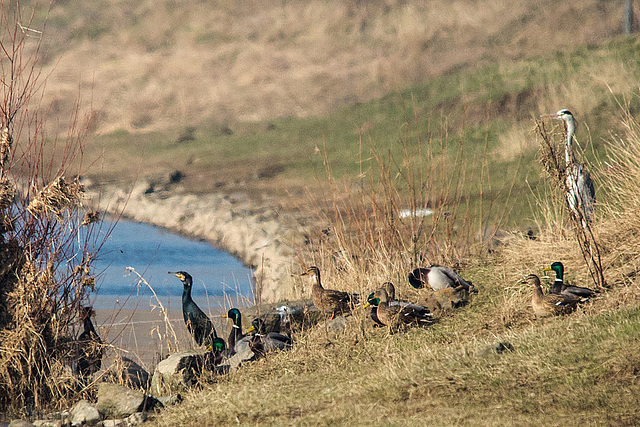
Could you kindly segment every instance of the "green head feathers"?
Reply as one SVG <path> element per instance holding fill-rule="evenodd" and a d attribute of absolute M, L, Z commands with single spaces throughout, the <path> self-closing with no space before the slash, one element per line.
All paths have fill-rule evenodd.
<path fill-rule="evenodd" d="M 558 280 L 563 280 L 563 276 L 564 268 L 562 263 L 560 262 L 553 262 L 550 267 L 545 268 L 544 271 L 549 271 L 553 270 L 555 272 L 557 281 Z"/>
<path fill-rule="evenodd" d="M 218 337 L 214 338 L 212 342 L 212 346 L 214 351 L 224 351 L 226 347 L 226 343 L 225 342 L 222 338 L 221 338 Z"/>

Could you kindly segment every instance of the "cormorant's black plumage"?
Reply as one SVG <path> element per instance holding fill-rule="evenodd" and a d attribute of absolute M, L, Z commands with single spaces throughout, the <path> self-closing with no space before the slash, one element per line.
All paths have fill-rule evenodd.
<path fill-rule="evenodd" d="M 182 304 L 183 316 L 187 328 L 198 345 L 202 345 L 211 346 L 213 343 L 213 339 L 218 337 L 211 321 L 208 317 L 197 305 L 193 300 L 191 296 L 192 282 L 192 277 L 187 273 L 183 271 L 167 273 L 179 278 L 183 284 Z"/>
<path fill-rule="evenodd" d="M 103 353 L 102 341 L 98 335 L 91 320 L 91 315 L 94 313 L 92 307 L 82 307 L 80 310 L 80 318 L 83 322 L 84 330 L 78 338 L 79 349 L 74 370 L 75 374 L 82 377 L 89 377 L 101 368 L 101 361 Z"/>

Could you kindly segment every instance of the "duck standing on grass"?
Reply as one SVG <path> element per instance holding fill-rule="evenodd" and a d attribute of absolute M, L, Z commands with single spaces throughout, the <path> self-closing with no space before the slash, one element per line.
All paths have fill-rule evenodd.
<path fill-rule="evenodd" d="M 91 316 L 95 313 L 92 307 L 81 307 L 79 317 L 83 322 L 83 326 L 84 330 L 78 338 L 78 343 L 79 347 L 75 365 L 73 370 L 74 374 L 82 378 L 86 378 L 91 376 L 101 368 L 101 361 L 104 351 L 102 347 L 102 341 L 98 335 L 91 320 Z"/>
<path fill-rule="evenodd" d="M 192 277 L 187 273 L 182 270 L 177 272 L 168 272 L 181 280 L 183 284 L 182 305 L 183 317 L 187 328 L 199 346 L 205 345 L 207 347 L 212 346 L 214 338 L 218 338 L 215 329 L 211 321 L 208 317 L 197 305 L 193 300 L 191 296 L 192 282 Z"/>
<path fill-rule="evenodd" d="M 308 268 L 306 272 L 302 273 L 301 276 L 308 276 L 312 281 L 312 299 L 315 306 L 326 315 L 331 313 L 331 320 L 336 314 L 341 315 L 350 313 L 354 305 L 358 303 L 360 295 L 337 290 L 325 289 L 321 283 L 320 272 L 318 267 L 313 266 Z"/>
<path fill-rule="evenodd" d="M 418 326 L 425 326 L 434 322 L 429 313 L 421 313 L 409 307 L 405 307 L 398 305 L 390 305 L 389 297 L 386 290 L 383 288 L 375 292 L 372 301 L 365 304 L 365 308 L 373 304 L 377 304 L 376 314 L 379 322 L 384 325 L 389 327 L 390 331 L 394 332 L 411 325 Z"/>
<path fill-rule="evenodd" d="M 556 276 L 554 281 L 550 288 L 550 293 L 568 295 L 580 299 L 588 299 L 596 295 L 595 291 L 585 287 L 571 286 L 566 285 L 563 280 L 564 267 L 561 262 L 554 262 L 550 266 L 545 268 L 543 271 L 554 271 Z"/>
<path fill-rule="evenodd" d="M 579 300 L 575 297 L 561 294 L 556 294 L 550 293 L 545 295 L 543 293 L 539 277 L 534 274 L 529 274 L 525 279 L 527 284 L 533 288 L 531 304 L 534 314 L 538 317 L 545 317 L 563 315 L 572 313 L 576 308 Z"/>

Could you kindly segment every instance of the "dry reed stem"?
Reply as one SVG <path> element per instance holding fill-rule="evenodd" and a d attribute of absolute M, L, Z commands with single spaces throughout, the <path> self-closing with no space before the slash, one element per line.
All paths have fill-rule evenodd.
<path fill-rule="evenodd" d="M 168 340 L 163 340 L 164 343 L 166 341 L 169 351 L 176 351 L 179 347 L 177 335 L 170 321 L 169 317 L 168 312 L 160 300 L 156 293 L 154 288 L 132 267 L 126 267 L 125 271 L 135 274 L 138 278 L 138 282 L 142 283 L 148 287 L 152 292 L 157 304 L 157 306 L 161 311 L 164 319 L 165 325 L 165 331 L 164 335 L 165 337 L 170 334 L 170 337 L 172 341 Z M 158 331 L 159 336 L 163 336 L 159 333 Z M 157 307 L 153 307 L 152 310 L 156 308 Z"/>
<path fill-rule="evenodd" d="M 12 137 L 9 131 L 9 126 L 4 126 L 0 134 L 0 171 L 4 172 L 7 161 L 9 157 L 13 141 Z"/>

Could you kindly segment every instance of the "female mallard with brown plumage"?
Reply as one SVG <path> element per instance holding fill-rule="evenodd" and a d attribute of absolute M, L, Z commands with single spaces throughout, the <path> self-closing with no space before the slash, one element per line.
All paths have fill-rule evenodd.
<path fill-rule="evenodd" d="M 429 313 L 425 313 L 414 309 L 410 307 L 404 307 L 400 305 L 391 305 L 387 291 L 383 288 L 375 292 L 373 299 L 365 304 L 365 308 L 373 304 L 377 304 L 376 317 L 381 324 L 388 326 L 391 331 L 396 331 L 406 326 L 412 325 L 416 325 L 424 326 L 432 323 L 433 321 Z"/>
<path fill-rule="evenodd" d="M 336 314 L 341 315 L 350 313 L 352 308 L 359 300 L 359 295 L 338 290 L 326 289 L 321 284 L 320 272 L 318 267 L 314 266 L 308 268 L 306 272 L 302 273 L 301 276 L 307 276 L 311 279 L 313 284 L 312 289 L 312 299 L 315 306 L 321 311 L 326 314 L 331 313 L 331 318 L 335 317 Z"/>
<path fill-rule="evenodd" d="M 534 274 L 529 274 L 526 279 L 526 281 L 533 289 L 531 304 L 534 314 L 538 317 L 545 317 L 569 314 L 575 311 L 579 299 L 567 295 L 550 293 L 545 295 L 542 290 L 540 280 L 538 276 Z"/>

